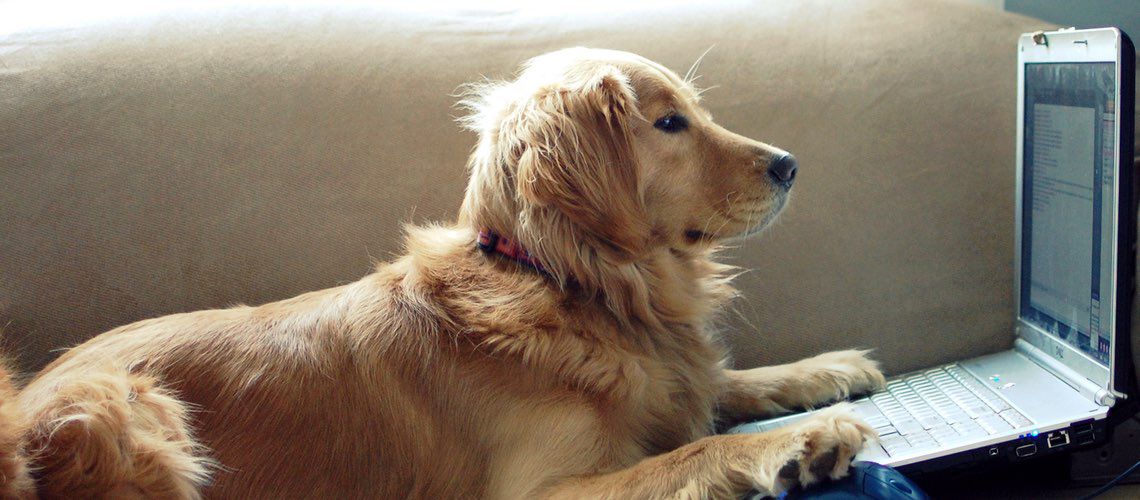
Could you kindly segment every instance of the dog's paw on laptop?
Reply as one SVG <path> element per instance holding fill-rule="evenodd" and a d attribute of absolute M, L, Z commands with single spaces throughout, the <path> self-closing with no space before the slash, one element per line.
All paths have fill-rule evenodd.
<path fill-rule="evenodd" d="M 827 352 L 796 363 L 805 365 L 805 372 L 814 382 L 814 406 L 820 406 L 880 390 L 885 386 L 885 378 L 876 361 L 868 357 L 870 350 L 858 350 L 857 349 Z"/>
<path fill-rule="evenodd" d="M 778 430 L 774 434 L 786 436 L 787 441 L 785 459 L 777 474 L 778 483 L 771 491 L 786 491 L 799 487 L 805 487 L 826 479 L 838 479 L 847 475 L 852 460 L 866 442 L 877 439 L 874 429 L 854 414 L 852 404 L 840 403 L 816 413 L 797 423 Z"/>

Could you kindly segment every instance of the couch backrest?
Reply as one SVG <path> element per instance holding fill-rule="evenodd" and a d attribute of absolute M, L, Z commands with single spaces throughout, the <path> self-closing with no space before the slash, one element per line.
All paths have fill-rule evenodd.
<path fill-rule="evenodd" d="M 81 25 L 22 25 L 9 19 L 0 37 L 0 313 L 5 347 L 26 369 L 40 366 L 64 348 L 119 324 L 172 312 L 269 301 L 354 280 L 399 251 L 400 223 L 452 219 L 462 196 L 465 158 L 475 138 L 453 124 L 456 87 L 484 76 L 508 78 L 522 60 L 555 48 L 579 45 L 632 50 L 682 72 L 710 46 L 700 70 L 708 108 L 727 128 L 795 152 L 801 165 L 791 208 L 766 234 L 726 254 L 731 263 L 755 270 L 737 279 L 745 295 L 726 322 L 727 337 L 740 366 L 782 362 L 843 346 L 875 347 L 891 372 L 1010 346 L 1016 37 L 1021 32 L 1050 27 L 1040 21 L 958 3 L 925 1 L 819 0 L 800 2 L 653 2 L 640 7 L 588 7 L 569 16 L 546 11 L 462 9 L 448 12 L 392 7 L 261 6 L 140 12 Z"/>

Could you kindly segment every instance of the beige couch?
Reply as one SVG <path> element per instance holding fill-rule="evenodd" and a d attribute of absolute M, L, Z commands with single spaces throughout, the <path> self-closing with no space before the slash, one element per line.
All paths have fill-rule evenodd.
<path fill-rule="evenodd" d="M 551 49 L 580 45 L 632 50 L 682 72 L 710 46 L 700 70 L 709 109 L 727 128 L 795 152 L 801 163 L 792 205 L 775 227 L 727 255 L 730 262 L 753 270 L 736 281 L 745 294 L 725 323 L 724 334 L 740 367 L 784 362 L 844 346 L 873 347 L 889 373 L 1007 348 L 1011 344 L 1016 36 L 1047 23 L 961 3 L 926 1 L 820 0 L 801 2 L 649 2 L 643 7 L 586 7 L 574 14 L 518 9 L 272 6 L 173 10 L 149 7 L 117 17 L 113 3 L 90 22 L 36 3 L 3 5 L 17 14 L 0 23 L 0 319 L 5 349 L 28 371 L 41 366 L 66 348 L 116 325 L 173 312 L 268 301 L 353 280 L 398 252 L 401 223 L 452 219 L 464 190 L 464 160 L 475 138 L 453 124 L 456 86 L 484 77 L 508 77 L 522 60 Z"/>

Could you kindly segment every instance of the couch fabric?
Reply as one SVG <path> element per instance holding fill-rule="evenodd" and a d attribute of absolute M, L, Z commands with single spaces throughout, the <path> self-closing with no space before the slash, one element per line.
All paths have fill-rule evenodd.
<path fill-rule="evenodd" d="M 744 296 L 725 318 L 724 337 L 740 367 L 782 363 L 836 348 L 869 347 L 891 374 L 1006 348 L 1011 344 L 1016 35 L 1052 26 L 1037 20 L 952 1 L 905 0 L 715 1 L 692 5 L 676 0 L 662 0 L 629 7 L 589 1 L 571 14 L 536 8 L 459 7 L 273 4 L 231 7 L 101 2 L 91 8 L 22 1 L 0 2 L 0 347 L 25 371 L 37 370 L 64 349 L 118 325 L 163 314 L 275 300 L 355 280 L 400 251 L 401 225 L 453 219 L 465 185 L 465 159 L 476 137 L 454 125 L 457 86 L 484 78 L 509 78 L 522 60 L 550 50 L 578 45 L 632 50 L 683 73 L 708 48 L 700 70 L 706 105 L 723 126 L 794 152 L 801 164 L 791 206 L 772 229 L 724 254 L 727 261 L 751 271 L 736 280 Z M 1053 495 L 1034 478 L 979 492 Z"/>
<path fill-rule="evenodd" d="M 739 367 L 786 362 L 835 348 L 868 347 L 894 373 L 1011 346 L 1016 37 L 1021 32 L 1050 27 L 1041 21 L 953 2 L 821 0 L 800 2 L 647 2 L 643 7 L 587 6 L 573 14 L 524 9 L 282 5 L 197 8 L 144 8 L 91 21 L 55 19 L 43 5 L 7 3 L 16 15 L 0 25 L 0 247 L 0 320 L 5 348 L 25 370 L 39 368 L 65 348 L 120 324 L 169 313 L 269 301 L 354 280 L 400 251 L 401 224 L 452 220 L 465 188 L 465 159 L 476 137 L 454 125 L 457 86 L 483 78 L 508 78 L 524 59 L 557 48 L 578 45 L 632 50 L 682 72 L 711 47 L 700 68 L 708 108 L 725 127 L 796 153 L 801 167 L 790 208 L 773 228 L 725 254 L 728 262 L 753 270 L 736 280 L 744 295 L 725 320 L 725 337 Z"/>

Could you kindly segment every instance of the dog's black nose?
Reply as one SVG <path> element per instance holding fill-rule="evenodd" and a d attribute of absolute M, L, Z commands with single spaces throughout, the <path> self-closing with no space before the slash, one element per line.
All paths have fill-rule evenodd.
<path fill-rule="evenodd" d="M 785 153 L 769 165 L 768 170 L 768 174 L 775 183 L 785 188 L 790 188 L 794 181 L 797 168 L 797 162 L 794 156 L 789 153 Z"/>

